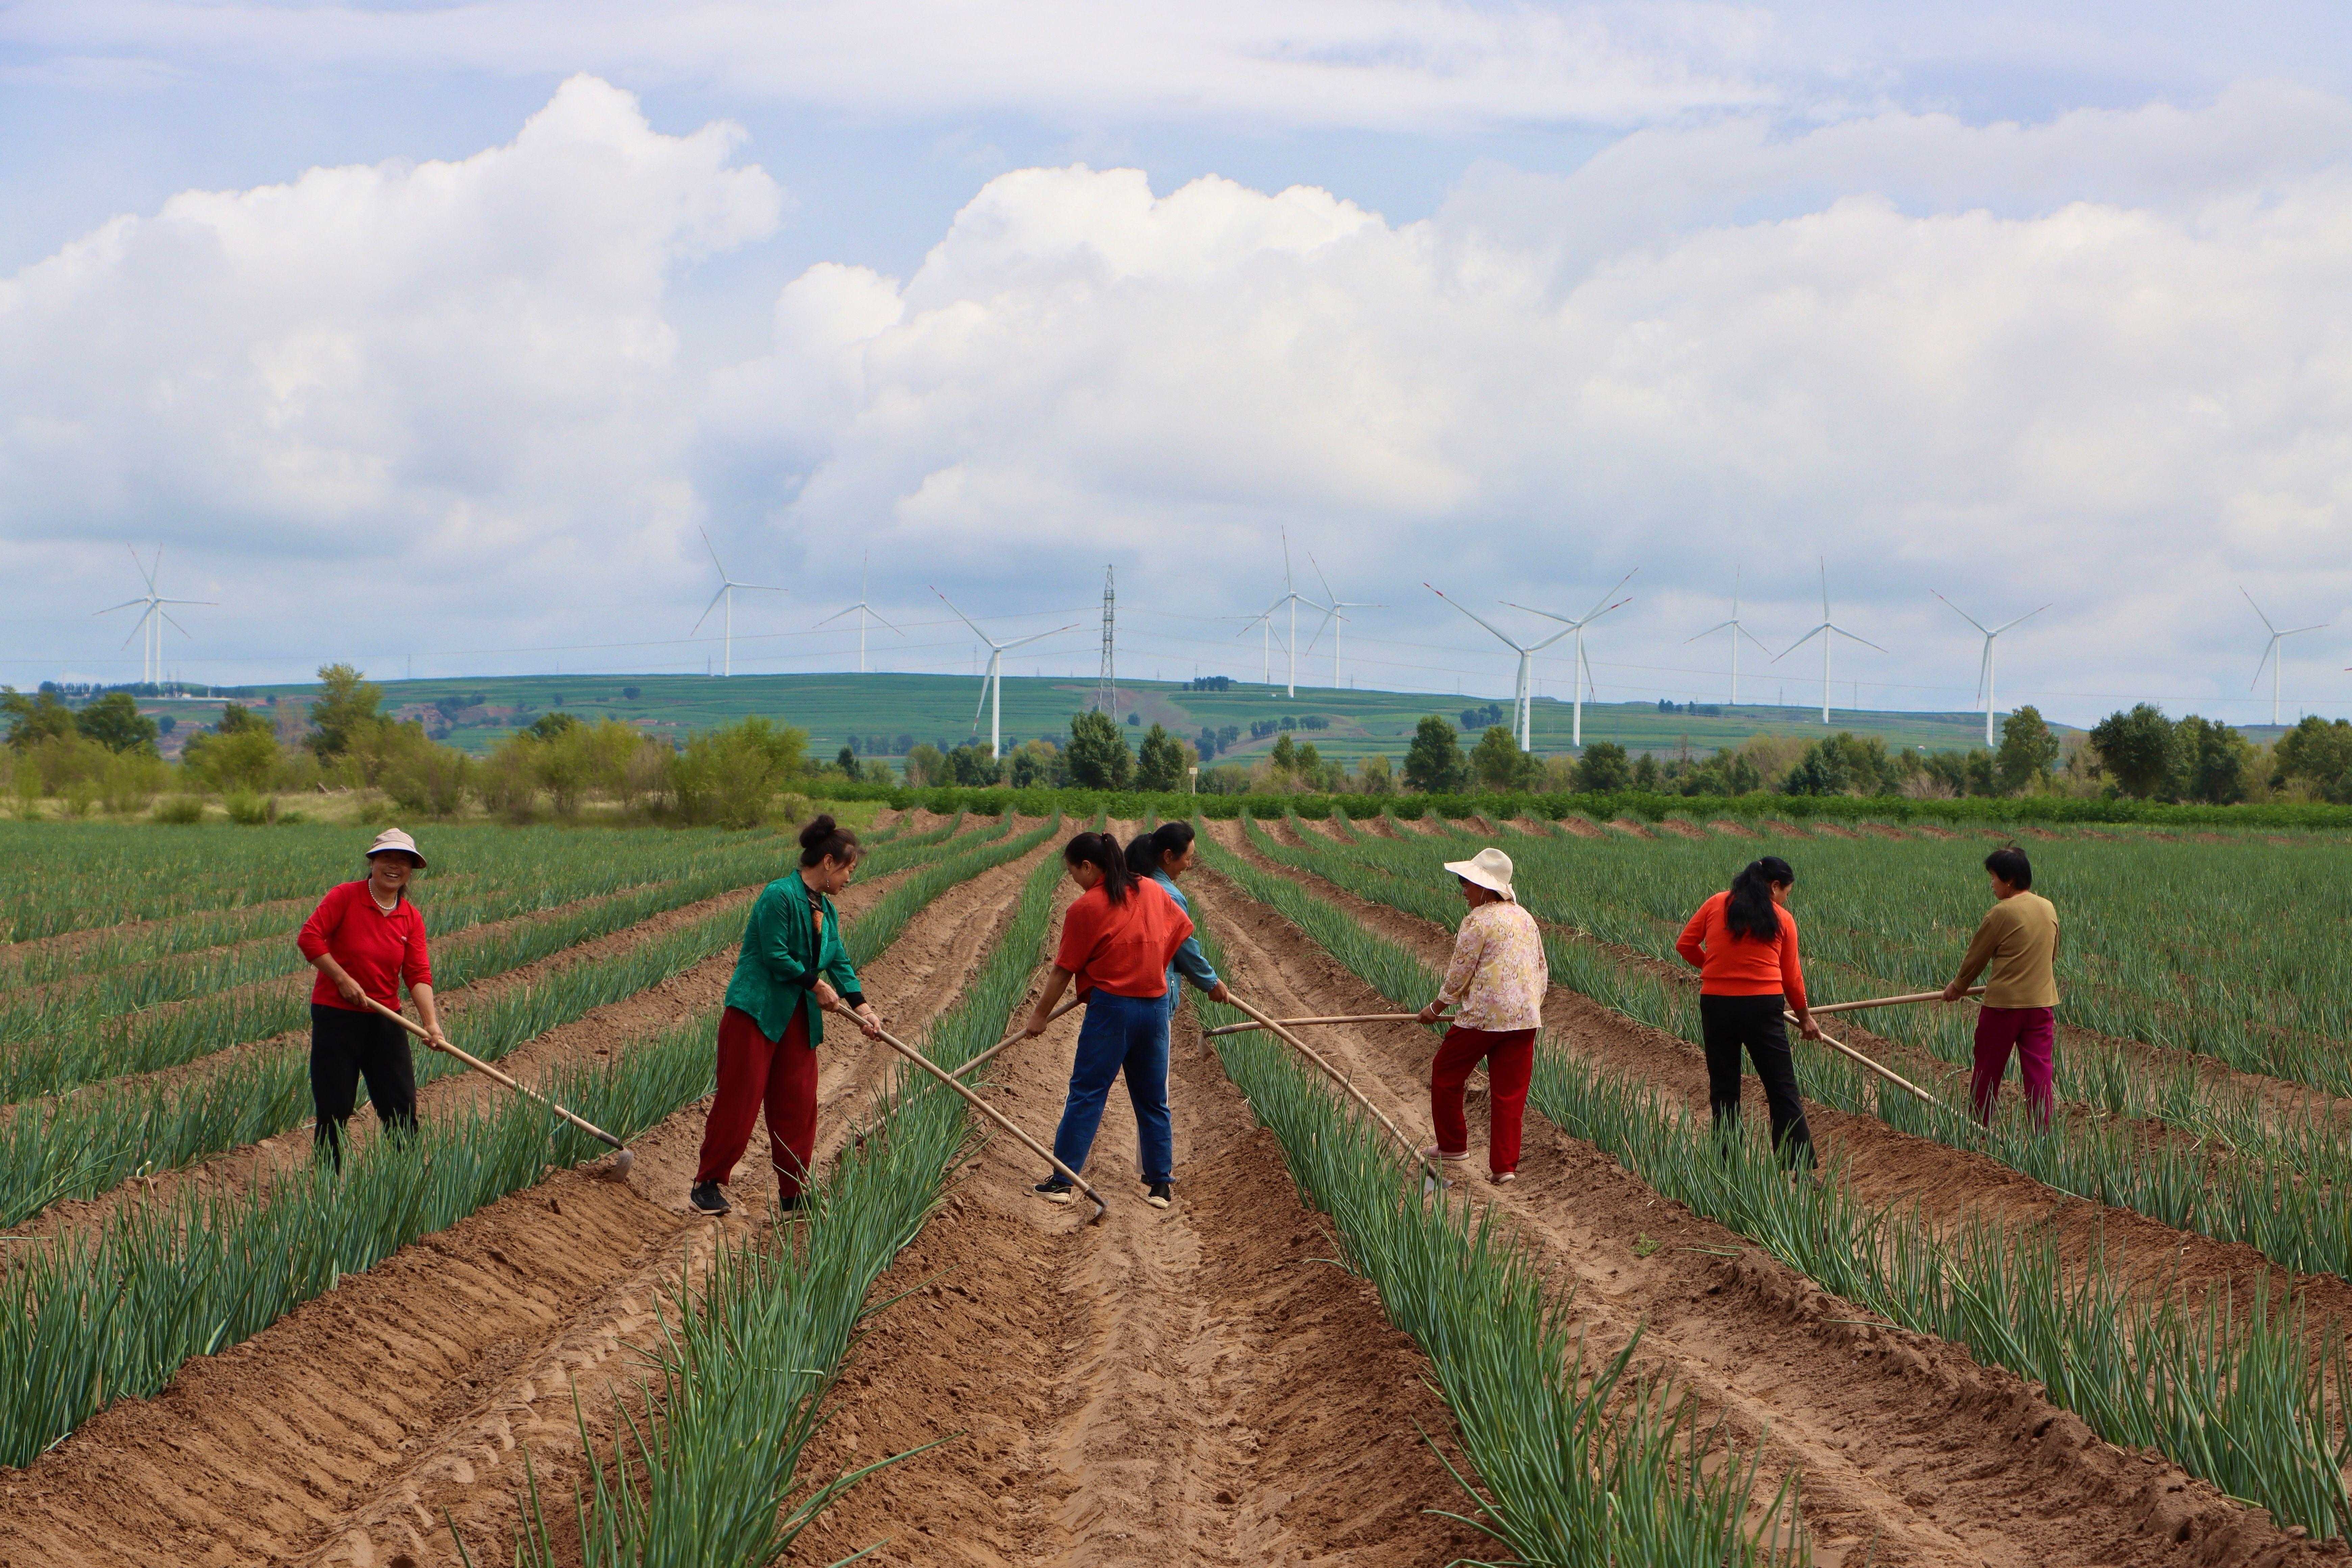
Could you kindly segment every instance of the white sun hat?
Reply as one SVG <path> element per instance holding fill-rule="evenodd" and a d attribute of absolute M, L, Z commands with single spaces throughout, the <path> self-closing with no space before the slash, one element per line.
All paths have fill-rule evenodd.
<path fill-rule="evenodd" d="M 1444 868 L 1460 878 L 1500 895 L 1507 901 L 1517 902 L 1512 885 L 1514 867 L 1509 856 L 1496 848 L 1487 846 L 1469 860 L 1445 863 Z"/>
<path fill-rule="evenodd" d="M 387 828 L 379 834 L 365 853 L 369 859 L 379 854 L 397 851 L 408 854 L 420 868 L 426 864 L 425 858 L 417 849 L 415 840 L 407 832 L 395 828 Z"/>

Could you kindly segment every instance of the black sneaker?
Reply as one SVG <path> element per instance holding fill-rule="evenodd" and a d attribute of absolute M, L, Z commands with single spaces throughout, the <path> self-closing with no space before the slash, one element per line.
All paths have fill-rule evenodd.
<path fill-rule="evenodd" d="M 805 1194 L 795 1194 L 789 1197 L 780 1197 L 778 1203 L 779 1211 L 787 1213 L 800 1210 L 803 1205 Z"/>
<path fill-rule="evenodd" d="M 1167 1181 L 1150 1184 L 1145 1201 L 1153 1207 L 1164 1209 L 1170 1206 L 1173 1198 L 1172 1184 Z"/>
<path fill-rule="evenodd" d="M 1056 1176 L 1037 1184 L 1032 1190 L 1052 1203 L 1066 1204 L 1072 1201 L 1073 1187 L 1069 1183 Z"/>
<path fill-rule="evenodd" d="M 689 1193 L 689 1206 L 697 1212 L 713 1215 L 722 1215 L 730 1212 L 731 1205 L 719 1183 L 707 1181 L 695 1184 Z"/>

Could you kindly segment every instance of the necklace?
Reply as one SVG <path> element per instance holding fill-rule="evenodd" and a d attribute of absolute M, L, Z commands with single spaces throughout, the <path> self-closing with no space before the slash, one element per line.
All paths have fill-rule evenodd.
<path fill-rule="evenodd" d="M 382 913 L 389 915 L 396 911 L 400 901 L 400 895 L 395 893 L 391 902 L 387 903 L 377 894 L 372 883 L 369 889 L 372 900 Z"/>

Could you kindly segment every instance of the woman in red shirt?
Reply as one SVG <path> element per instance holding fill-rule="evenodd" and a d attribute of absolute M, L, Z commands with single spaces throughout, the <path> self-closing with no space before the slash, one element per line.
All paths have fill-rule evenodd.
<path fill-rule="evenodd" d="M 1165 1208 L 1172 1199 L 1172 1131 L 1168 1097 L 1168 972 L 1178 950 L 1195 929 L 1187 915 L 1152 879 L 1136 877 L 1114 837 L 1088 832 L 1078 835 L 1065 847 L 1064 857 L 1072 878 L 1085 890 L 1066 911 L 1055 969 L 1032 1014 L 1026 1035 L 1040 1035 L 1065 990 L 1075 980 L 1086 1005 L 1063 1114 L 1055 1138 L 1054 1156 L 1071 1171 L 1084 1171 L 1113 1079 L 1124 1073 L 1138 1127 L 1140 1173 L 1150 1205 Z M 1071 1185 L 1055 1173 L 1034 1189 L 1051 1202 L 1069 1203 Z"/>
<path fill-rule="evenodd" d="M 404 891 L 415 870 L 426 865 L 409 834 L 388 828 L 367 850 L 368 878 L 331 888 L 300 929 L 297 946 L 318 973 L 311 998 L 312 1041 L 310 1070 L 315 1112 L 314 1140 L 340 1167 L 341 1130 L 353 1112 L 356 1087 L 363 1076 L 380 1123 L 388 1131 L 413 1132 L 416 1125 L 415 1077 L 407 1033 L 397 1022 L 368 1009 L 370 999 L 397 1012 L 400 984 L 404 980 L 425 1026 L 436 1047 L 445 1043 L 432 986 L 424 920 Z"/>
<path fill-rule="evenodd" d="M 1811 1019 L 1801 976 L 1797 924 L 1785 905 L 1795 874 L 1785 859 L 1769 855 L 1753 862 L 1736 877 L 1728 891 L 1709 898 L 1689 921 L 1677 942 L 1677 952 L 1702 973 L 1700 1010 L 1714 1121 L 1726 1131 L 1739 1114 L 1742 1047 L 1751 1058 L 1767 1094 L 1774 1147 L 1790 1162 L 1812 1165 L 1814 1157 L 1783 1021 L 1783 1008 L 1795 1014 L 1804 1038 L 1818 1039 L 1821 1032 Z"/>

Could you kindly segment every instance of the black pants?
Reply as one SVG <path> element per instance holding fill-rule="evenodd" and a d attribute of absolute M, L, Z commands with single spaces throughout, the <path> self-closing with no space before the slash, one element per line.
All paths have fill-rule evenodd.
<path fill-rule="evenodd" d="M 388 1132 L 413 1133 L 416 1127 L 414 1067 L 406 1031 L 396 1022 L 381 1015 L 313 1004 L 310 1074 L 316 1120 L 313 1136 L 340 1167 L 341 1129 L 353 1113 L 357 1084 L 363 1076 L 379 1121 Z"/>
<path fill-rule="evenodd" d="M 1743 1047 L 1752 1060 L 1768 1099 L 1773 1145 L 1790 1163 L 1816 1163 L 1783 1019 L 1785 998 L 1780 995 L 1704 995 L 1700 997 L 1701 1021 L 1714 1120 L 1718 1128 L 1727 1131 L 1738 1117 L 1741 1090 L 1741 1055 Z"/>

